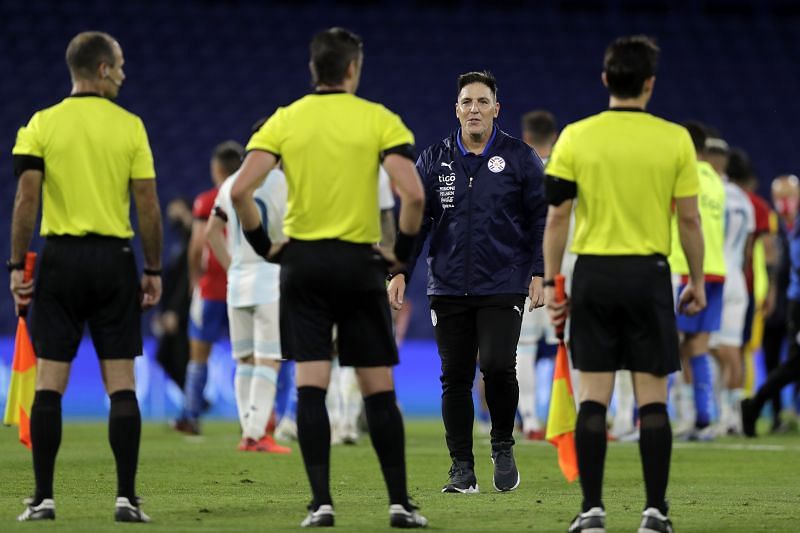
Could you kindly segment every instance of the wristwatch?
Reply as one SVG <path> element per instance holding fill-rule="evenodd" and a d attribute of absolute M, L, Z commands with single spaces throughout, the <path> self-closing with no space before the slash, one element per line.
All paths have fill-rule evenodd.
<path fill-rule="evenodd" d="M 14 262 L 10 259 L 6 261 L 6 266 L 9 273 L 15 270 L 24 270 L 25 266 L 25 262 L 24 261 Z"/>

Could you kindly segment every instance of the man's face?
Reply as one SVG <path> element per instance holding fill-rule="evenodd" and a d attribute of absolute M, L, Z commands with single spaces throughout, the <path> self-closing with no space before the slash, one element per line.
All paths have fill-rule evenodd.
<path fill-rule="evenodd" d="M 115 40 L 112 46 L 114 57 L 114 65 L 101 65 L 101 74 L 103 86 L 103 96 L 113 99 L 117 96 L 122 85 L 126 77 L 123 70 L 124 62 L 124 57 L 120 46 Z"/>
<path fill-rule="evenodd" d="M 800 202 L 800 185 L 797 178 L 793 176 L 782 176 L 773 181 L 772 192 L 773 203 L 781 216 L 786 220 L 794 220 L 798 213 L 798 209 Z"/>
<path fill-rule="evenodd" d="M 475 138 L 485 138 L 491 133 L 494 119 L 498 116 L 500 107 L 488 86 L 482 83 L 476 82 L 464 86 L 458 96 L 456 107 L 456 114 L 463 132 Z"/>

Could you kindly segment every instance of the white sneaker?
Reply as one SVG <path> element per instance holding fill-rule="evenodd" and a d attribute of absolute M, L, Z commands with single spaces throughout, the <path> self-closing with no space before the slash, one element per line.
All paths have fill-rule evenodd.
<path fill-rule="evenodd" d="M 18 521 L 51 520 L 55 520 L 55 507 L 54 500 L 49 498 L 44 498 L 39 505 L 33 506 L 33 502 L 32 498 L 27 498 L 23 501 L 26 505 L 25 510 L 17 518 Z"/>
<path fill-rule="evenodd" d="M 305 519 L 300 524 L 301 527 L 334 527 L 334 518 L 335 514 L 332 506 L 325 504 L 319 506 L 316 510 L 312 510 L 309 506 L 309 512 Z"/>
<path fill-rule="evenodd" d="M 297 426 L 295 421 L 287 417 L 284 417 L 275 429 L 274 436 L 276 440 L 293 441 L 297 441 Z"/>

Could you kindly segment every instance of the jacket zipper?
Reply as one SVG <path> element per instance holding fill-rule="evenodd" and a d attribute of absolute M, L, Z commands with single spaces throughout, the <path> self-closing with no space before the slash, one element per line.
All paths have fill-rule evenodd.
<path fill-rule="evenodd" d="M 472 215 L 471 196 L 473 185 L 473 177 L 470 175 L 468 185 L 468 205 L 467 248 L 467 262 L 466 273 L 465 296 L 469 296 L 469 290 L 471 274 L 471 259 L 472 255 L 471 250 L 471 225 Z"/>

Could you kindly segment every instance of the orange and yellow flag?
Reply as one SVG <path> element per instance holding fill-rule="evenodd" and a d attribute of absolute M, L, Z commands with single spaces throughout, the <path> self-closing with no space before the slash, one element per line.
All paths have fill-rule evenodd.
<path fill-rule="evenodd" d="M 569 482 L 573 482 L 579 475 L 574 436 L 577 416 L 567 355 L 567 350 L 563 337 L 563 325 L 557 333 L 560 340 L 555 364 L 546 430 L 546 440 L 556 446 L 558 455 L 559 466 L 564 476 Z M 562 301 L 566 298 L 564 284 L 564 276 L 559 274 L 555 277 L 556 285 L 556 301 Z"/>
<path fill-rule="evenodd" d="M 36 371 L 36 359 L 24 317 L 19 317 L 16 335 L 14 356 L 12 366 L 12 373 L 8 392 L 4 420 L 5 425 L 19 425 L 19 441 L 30 449 L 31 445 L 30 434 L 30 413 L 35 393 Z"/>
<path fill-rule="evenodd" d="M 578 478 L 578 470 L 574 436 L 577 418 L 571 381 L 566 346 L 561 340 L 556 358 L 546 430 L 546 440 L 557 447 L 559 467 L 566 479 L 571 482 Z"/>
<path fill-rule="evenodd" d="M 25 318 L 27 306 L 21 306 L 18 310 L 19 315 L 12 366 L 12 373 L 9 385 L 3 423 L 7 425 L 19 425 L 19 441 L 31 450 L 30 423 L 30 415 L 35 393 L 36 379 L 36 357 L 30 338 Z M 27 252 L 25 260 L 24 278 L 27 282 L 32 279 L 37 254 L 33 252 Z"/>

